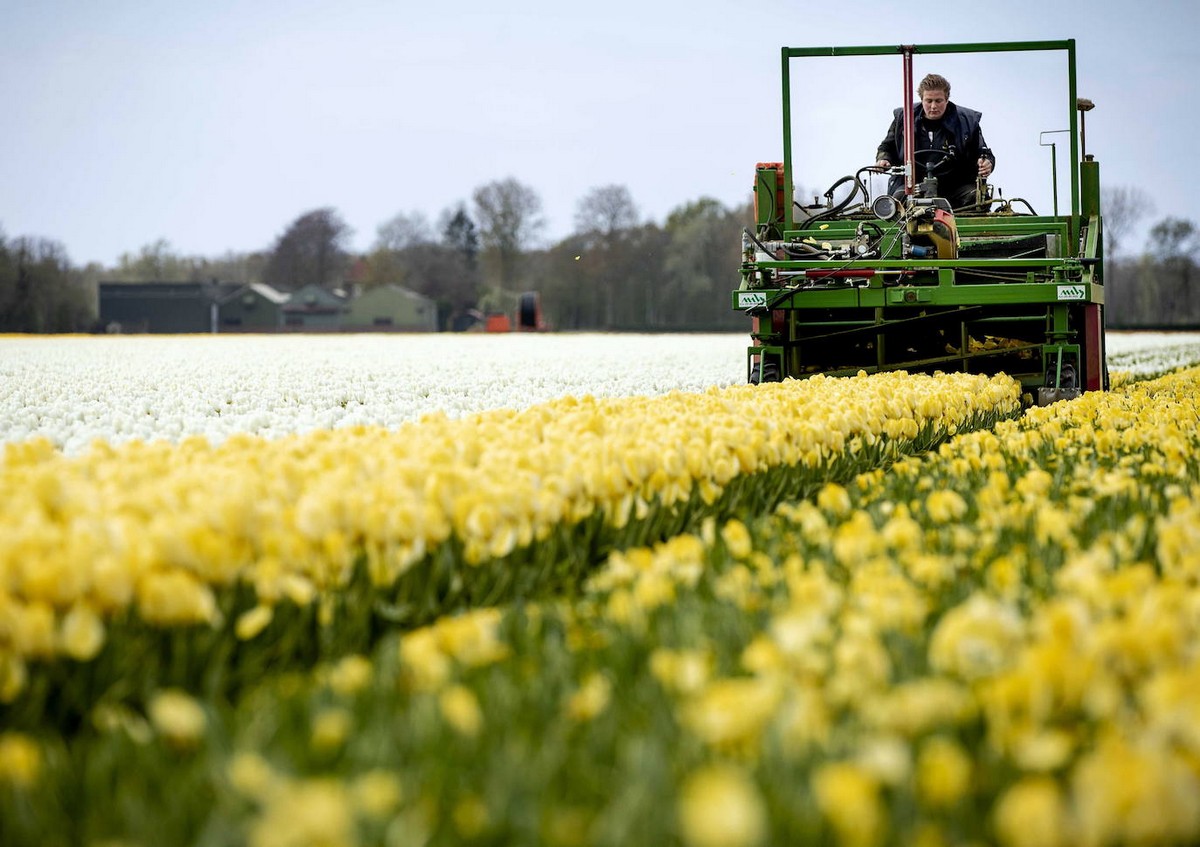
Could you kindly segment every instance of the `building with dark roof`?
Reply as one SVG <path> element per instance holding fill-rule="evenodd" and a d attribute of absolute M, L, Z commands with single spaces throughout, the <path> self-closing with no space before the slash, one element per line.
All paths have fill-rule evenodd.
<path fill-rule="evenodd" d="M 347 300 L 345 293 L 339 289 L 331 290 L 315 284 L 310 284 L 300 288 L 291 294 L 287 303 L 282 306 L 284 328 L 295 331 L 318 332 L 340 330 Z"/>
<path fill-rule="evenodd" d="M 99 283 L 98 290 L 99 317 L 101 325 L 113 331 L 128 333 L 192 333 L 217 331 L 217 306 L 220 298 L 236 288 L 235 283 L 207 282 L 159 282 L 137 283 L 110 281 Z"/>
<path fill-rule="evenodd" d="M 222 298 L 218 304 L 219 332 L 277 332 L 284 324 L 284 308 L 291 296 L 264 283 L 251 283 L 239 287 Z"/>

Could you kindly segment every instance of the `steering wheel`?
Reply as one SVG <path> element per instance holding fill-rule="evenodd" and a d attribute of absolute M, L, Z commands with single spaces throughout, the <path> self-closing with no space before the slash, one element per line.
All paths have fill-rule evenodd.
<path fill-rule="evenodd" d="M 947 169 L 953 160 L 953 155 L 951 151 L 929 148 L 914 151 L 913 155 L 914 161 L 924 167 L 927 173 L 936 175 L 940 171 Z M 934 156 L 942 157 L 937 160 L 933 160 Z"/>

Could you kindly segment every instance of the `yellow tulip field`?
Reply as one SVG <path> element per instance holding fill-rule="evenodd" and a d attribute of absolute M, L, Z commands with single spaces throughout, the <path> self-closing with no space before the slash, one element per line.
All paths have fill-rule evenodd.
<path fill-rule="evenodd" d="M 1113 390 L 1033 409 L 1007 376 L 890 374 L 609 396 L 583 393 L 469 413 L 287 432 L 99 440 L 68 451 L 41 434 L 0 443 L 0 844 L 132 845 L 681 845 L 705 847 L 798 844 L 1047 847 L 1200 843 L 1200 363 L 1158 374 L 1113 371 Z"/>

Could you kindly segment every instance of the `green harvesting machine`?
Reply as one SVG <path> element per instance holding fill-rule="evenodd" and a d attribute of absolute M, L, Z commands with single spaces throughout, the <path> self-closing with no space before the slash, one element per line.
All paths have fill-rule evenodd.
<path fill-rule="evenodd" d="M 1055 41 L 782 49 L 783 161 L 757 164 L 754 186 L 755 225 L 744 230 L 740 288 L 732 294 L 733 307 L 753 317 L 747 376 L 752 383 L 822 374 L 839 376 L 886 371 L 1005 373 L 1020 380 L 1033 401 L 1044 404 L 1107 388 L 1104 341 L 1103 247 L 1098 163 L 1085 151 L 1085 114 L 1093 103 L 1076 95 L 1075 40 Z M 903 71 L 903 104 L 913 104 L 913 54 L 988 53 L 1013 51 L 1063 51 L 1067 59 L 1070 168 L 1070 212 L 1059 214 L 1056 148 L 1050 145 L 1054 201 L 1053 215 L 1037 214 L 1027 201 L 1001 199 L 984 177 L 977 181 L 973 203 L 956 209 L 936 193 L 936 179 L 917 183 L 910 164 L 886 169 L 873 164 L 835 182 L 823 199 L 805 207 L 795 198 L 790 71 L 793 58 L 896 56 Z M 870 195 L 871 174 L 903 175 L 904 193 Z M 914 149 L 912 130 L 905 134 L 905 163 L 946 152 Z M 860 140 L 868 150 L 877 139 Z M 820 132 L 820 126 L 796 131 Z"/>

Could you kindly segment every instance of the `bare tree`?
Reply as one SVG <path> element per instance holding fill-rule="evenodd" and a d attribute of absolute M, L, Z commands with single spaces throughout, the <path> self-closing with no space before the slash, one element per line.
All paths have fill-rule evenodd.
<path fill-rule="evenodd" d="M 519 264 L 523 251 L 530 247 L 544 226 L 542 215 L 542 201 L 533 189 L 510 177 L 501 181 L 496 181 L 477 188 L 474 193 L 475 217 L 479 223 L 481 239 L 485 248 L 494 254 L 498 267 L 499 285 L 502 291 L 515 292 L 518 276 Z"/>
<path fill-rule="evenodd" d="M 440 326 L 447 326 L 453 316 L 473 307 L 478 294 L 478 275 L 475 266 L 478 244 L 473 224 L 460 205 L 459 210 L 443 212 L 439 219 L 440 241 L 423 212 L 400 213 L 378 228 L 378 235 L 368 262 L 366 285 L 399 283 L 434 300 L 437 304 Z"/>
<path fill-rule="evenodd" d="M 400 212 L 377 228 L 377 236 L 368 261 L 368 271 L 364 283 L 368 286 L 395 283 L 411 284 L 410 275 L 410 263 L 407 254 L 420 246 L 434 243 L 433 233 L 427 218 L 419 210 L 408 214 Z"/>
<path fill-rule="evenodd" d="M 609 185 L 591 189 L 578 203 L 575 219 L 576 233 L 582 235 L 594 233 L 607 237 L 637 226 L 639 215 L 628 188 L 621 185 Z"/>
<path fill-rule="evenodd" d="M 592 255 L 583 270 L 591 271 L 593 277 L 592 286 L 600 305 L 602 326 L 611 329 L 616 321 L 616 303 L 626 292 L 618 290 L 629 286 L 631 258 L 627 249 L 630 231 L 638 225 L 638 211 L 627 188 L 620 185 L 609 185 L 592 189 L 579 201 L 576 212 L 576 231 L 583 241 L 582 251 L 595 255 L 595 262 Z"/>
<path fill-rule="evenodd" d="M 189 260 L 192 266 L 189 280 L 196 281 L 216 279 L 244 283 L 257 282 L 262 281 L 265 267 L 270 255 L 264 252 L 243 253 L 227 250 L 224 255 L 213 258 L 198 257 Z"/>
<path fill-rule="evenodd" d="M 137 254 L 121 253 L 114 271 L 122 280 L 143 282 L 160 281 L 185 281 L 188 277 L 188 263 L 172 247 L 168 240 L 161 238 L 140 248 Z"/>
<path fill-rule="evenodd" d="M 276 241 L 264 272 L 264 281 L 282 290 L 295 290 L 311 283 L 332 288 L 340 281 L 349 263 L 349 256 L 344 245 L 352 232 L 334 209 L 327 207 L 305 213 L 295 220 Z"/>
<path fill-rule="evenodd" d="M 1176 263 L 1193 260 L 1200 249 L 1200 232 L 1191 220 L 1168 217 L 1157 224 L 1150 230 L 1150 239 L 1155 257 L 1167 263 Z"/>
<path fill-rule="evenodd" d="M 125 281 L 140 282 L 165 281 L 170 282 L 224 280 L 239 282 L 260 281 L 266 259 L 263 253 L 239 254 L 229 250 L 222 257 L 185 256 L 177 252 L 167 240 L 161 238 L 142 247 L 135 253 L 123 253 L 107 276 Z"/>
<path fill-rule="evenodd" d="M 433 231 L 426 216 L 417 210 L 409 214 L 399 213 L 391 219 L 378 227 L 374 249 L 383 249 L 400 251 L 416 245 L 434 242 Z"/>
<path fill-rule="evenodd" d="M 1145 190 L 1139 187 L 1116 186 L 1111 188 L 1105 187 L 1101 189 L 1101 204 L 1105 241 L 1109 255 L 1117 256 L 1125 239 L 1130 235 L 1142 218 L 1154 212 L 1154 202 Z"/>
<path fill-rule="evenodd" d="M 1200 298 L 1195 290 L 1197 275 L 1197 256 L 1200 252 L 1200 230 L 1192 220 L 1168 217 L 1151 227 L 1146 251 L 1140 260 L 1137 288 L 1143 296 L 1143 307 L 1139 315 L 1146 324 L 1156 326 L 1195 326 L 1200 320 Z"/>

